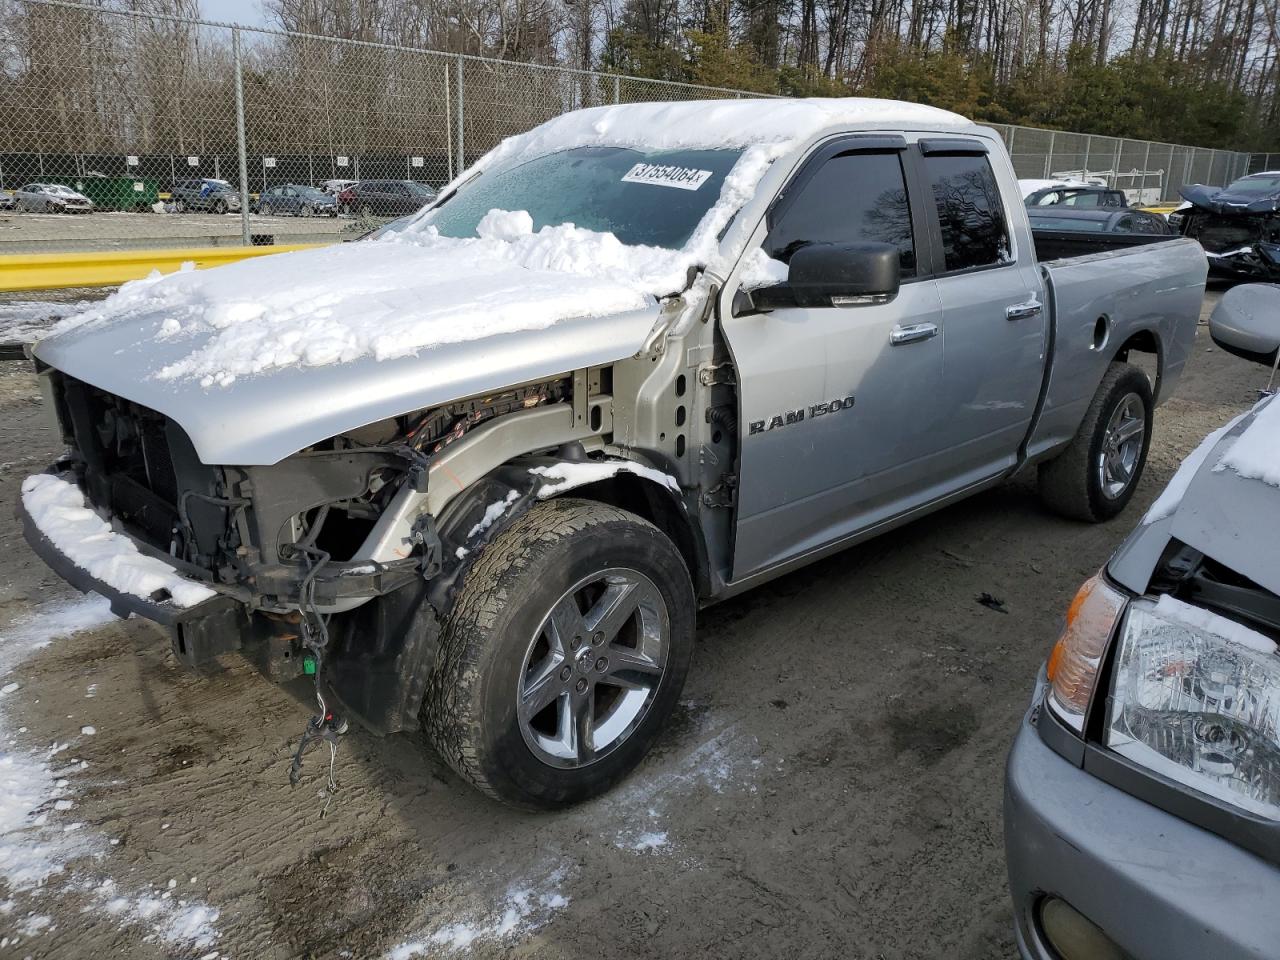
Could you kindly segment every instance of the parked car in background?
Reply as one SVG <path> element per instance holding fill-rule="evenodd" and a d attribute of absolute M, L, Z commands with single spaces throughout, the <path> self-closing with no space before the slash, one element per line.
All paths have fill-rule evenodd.
<path fill-rule="evenodd" d="M 1005 791 L 1005 840 L 1018 946 L 1026 960 L 1252 960 L 1277 957 L 1280 943 L 1280 645 L 1280 400 L 1269 395 L 1250 411 L 1213 433 L 1187 458 L 1137 528 L 1073 600 L 1009 755 Z M 1280 287 L 1249 284 L 1227 292 L 1210 319 L 1210 335 L 1225 350 L 1273 366 L 1280 343 Z"/>
<path fill-rule="evenodd" d="M 13 210 L 17 204 L 14 196 L 10 191 L 0 190 L 0 210 Z"/>
<path fill-rule="evenodd" d="M 1208 257 L 1211 275 L 1229 278 L 1280 280 L 1280 170 L 1246 175 L 1223 188 L 1201 185 L 1182 188 L 1180 194 L 1190 206 L 1178 212 L 1180 233 L 1200 242 Z"/>
<path fill-rule="evenodd" d="M 1062 184 L 1038 189 L 1025 196 L 1026 206 L 1033 207 L 1062 206 L 1072 208 L 1127 208 L 1128 202 L 1122 191 L 1102 186 L 1087 184 Z"/>
<path fill-rule="evenodd" d="M 320 184 L 320 188 L 326 193 L 335 196 L 343 190 L 357 183 L 359 181 L 348 179 L 330 179 L 324 181 Z"/>
<path fill-rule="evenodd" d="M 289 214 L 306 217 L 315 216 L 337 216 L 337 203 L 334 197 L 317 188 L 302 185 L 288 184 L 270 188 L 262 193 L 254 206 L 254 212 L 264 215 L 281 214 Z"/>
<path fill-rule="evenodd" d="M 175 212 L 204 211 L 216 214 L 223 214 L 239 210 L 241 206 L 240 195 L 236 188 L 226 181 L 210 178 L 199 178 L 176 181 L 171 192 L 172 200 Z"/>
<path fill-rule="evenodd" d="M 435 199 L 436 192 L 423 184 L 407 180 L 365 180 L 347 187 L 338 194 L 337 198 L 341 212 L 362 217 L 375 217 L 398 216 L 415 212 Z"/>
<path fill-rule="evenodd" d="M 15 209 L 41 213 L 88 213 L 93 211 L 93 203 L 87 197 L 64 185 L 44 183 L 31 183 L 20 188 L 14 193 Z"/>
<path fill-rule="evenodd" d="M 1124 233 L 1168 236 L 1174 233 L 1160 215 L 1125 208 L 1115 209 L 1110 207 L 1078 208 L 1056 206 L 1047 208 L 1039 207 L 1029 209 L 1028 214 L 1034 230 L 1057 230 L 1102 233 Z"/>

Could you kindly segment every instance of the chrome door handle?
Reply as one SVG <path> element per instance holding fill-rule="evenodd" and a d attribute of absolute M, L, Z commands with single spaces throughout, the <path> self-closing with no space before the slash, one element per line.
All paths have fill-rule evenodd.
<path fill-rule="evenodd" d="M 1040 315 L 1043 306 L 1035 297 L 1025 302 L 1009 306 L 1006 310 L 1006 316 L 1008 320 L 1013 321 L 1030 318 Z"/>
<path fill-rule="evenodd" d="M 922 341 L 935 337 L 940 330 L 935 323 L 918 323 L 904 326 L 896 326 L 891 330 L 890 339 L 891 345 L 899 345 Z"/>

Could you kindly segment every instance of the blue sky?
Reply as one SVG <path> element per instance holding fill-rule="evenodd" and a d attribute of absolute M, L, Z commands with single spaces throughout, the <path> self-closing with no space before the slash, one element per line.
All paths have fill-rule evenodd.
<path fill-rule="evenodd" d="M 266 19 L 263 13 L 261 0 L 199 0 L 203 18 L 218 21 L 233 22 L 253 26 L 266 26 Z"/>

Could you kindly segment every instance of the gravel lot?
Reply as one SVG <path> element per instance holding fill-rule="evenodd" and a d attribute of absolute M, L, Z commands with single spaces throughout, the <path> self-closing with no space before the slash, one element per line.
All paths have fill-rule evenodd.
<path fill-rule="evenodd" d="M 5 211 L 0 214 L 0 254 L 125 249 L 156 247 L 240 244 L 242 237 L 240 214 L 217 215 L 202 213 L 170 214 L 110 212 L 69 215 Z M 251 233 L 273 236 L 276 243 L 331 242 L 340 233 L 364 233 L 369 226 L 351 218 L 274 216 L 266 217 L 250 214 Z"/>
<path fill-rule="evenodd" d="M 321 818 L 324 758 L 313 753 L 296 790 L 286 783 L 290 751 L 309 714 L 306 689 L 277 688 L 234 659 L 200 677 L 175 667 L 164 641 L 143 622 L 116 622 L 57 640 L 21 659 L 13 653 L 52 616 L 96 618 L 25 547 L 10 514 L 21 478 L 55 454 L 31 376 L 16 363 L 0 364 L 0 621 L 0 688 L 0 729 L 14 762 L 42 765 L 69 807 L 50 801 L 44 835 L 66 867 L 35 889 L 0 891 L 0 957 L 475 957 L 1012 958 L 1000 813 L 1003 760 L 1036 675 L 1074 590 L 1103 562 L 1200 437 L 1254 400 L 1266 372 L 1213 348 L 1204 326 L 1179 393 L 1158 411 L 1150 463 L 1136 500 L 1116 522 L 1088 527 L 1046 515 L 1024 481 L 987 493 L 701 614 L 694 665 L 681 711 L 656 753 L 615 793 L 566 813 L 533 816 L 499 808 L 460 782 L 413 735 L 381 740 L 353 732 L 337 753 L 338 792 Z M 1004 600 L 1003 614 L 976 602 L 984 591 Z"/>

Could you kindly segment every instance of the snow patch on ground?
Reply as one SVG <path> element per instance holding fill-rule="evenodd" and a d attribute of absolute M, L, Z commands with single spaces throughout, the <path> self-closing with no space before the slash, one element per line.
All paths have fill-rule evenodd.
<path fill-rule="evenodd" d="M 1241 415 L 1207 435 L 1197 447 L 1185 458 L 1164 489 L 1148 510 L 1142 522 L 1149 524 L 1170 516 L 1176 511 L 1192 481 L 1210 454 L 1225 435 L 1242 419 Z"/>
<path fill-rule="evenodd" d="M 1230 469 L 1243 478 L 1255 479 L 1272 486 L 1280 487 L 1280 403 L 1273 399 L 1256 412 L 1254 419 L 1219 460 L 1216 470 Z"/>
<path fill-rule="evenodd" d="M 11 301 L 0 303 L 0 342 L 11 343 L 26 343 L 36 341 L 48 333 L 57 322 L 63 318 L 82 311 L 91 305 L 89 301 L 66 303 L 42 301 Z"/>
<path fill-rule="evenodd" d="M 176 606 L 189 607 L 215 596 L 215 591 L 180 575 L 169 565 L 158 559 L 142 554 L 128 538 L 113 531 L 109 525 L 86 506 L 84 497 L 78 486 L 49 474 L 38 474 L 27 477 L 22 484 L 23 505 L 40 531 L 74 563 L 95 578 L 120 591 L 142 598 L 150 598 L 160 591 L 168 592 Z"/>
<path fill-rule="evenodd" d="M 569 898 L 559 892 L 566 878 L 566 868 L 558 867 L 535 880 L 513 883 L 498 902 L 465 915 L 396 946 L 386 956 L 388 960 L 411 960 L 411 958 L 449 953 L 485 943 L 513 944 L 531 934 L 546 924 L 554 913 L 569 905 Z"/>
<path fill-rule="evenodd" d="M 202 904 L 174 899 L 168 891 L 122 892 L 113 878 L 78 872 L 82 859 L 100 868 L 107 860 L 103 838 L 76 821 L 67 823 L 59 816 L 75 808 L 70 777 L 89 768 L 83 760 L 56 761 L 70 746 L 55 740 L 47 747 L 19 746 L 19 740 L 32 740 L 28 726 L 15 726 L 21 699 L 9 696 L 0 705 L 0 798 L 0 882 L 10 896 L 19 895 L 35 900 L 57 895 L 75 895 L 83 902 L 82 912 L 102 914 L 122 926 L 141 925 L 148 936 L 175 945 L 206 947 L 215 942 L 217 910 Z M 12 677 L 28 657 L 58 639 L 116 621 L 105 598 L 92 596 L 81 599 L 50 603 L 0 628 L 0 678 Z M 11 898 L 0 907 L 0 915 L 14 925 L 0 940 L 0 946 L 14 947 L 27 937 L 51 934 L 55 929 L 38 910 L 17 917 L 17 902 Z M 97 732 L 89 725 L 80 729 L 87 736 Z"/>
<path fill-rule="evenodd" d="M 654 481 L 678 494 L 680 489 L 678 481 L 668 474 L 642 464 L 624 460 L 608 460 L 604 461 L 566 462 L 529 468 L 528 473 L 546 478 L 549 482 L 540 487 L 536 494 L 539 499 L 544 499 L 584 485 L 611 478 L 622 472 L 630 473 Z"/>
<path fill-rule="evenodd" d="M 719 730 L 676 757 L 651 758 L 620 787 L 602 801 L 609 813 L 621 814 L 621 825 L 612 833 L 615 846 L 640 853 L 670 852 L 675 846 L 665 827 L 668 808 L 689 802 L 692 795 L 700 791 L 723 794 L 738 790 L 754 793 L 757 789 L 750 781 L 760 762 L 753 757 L 759 752 L 759 744 L 753 736 L 739 732 L 735 724 Z"/>

